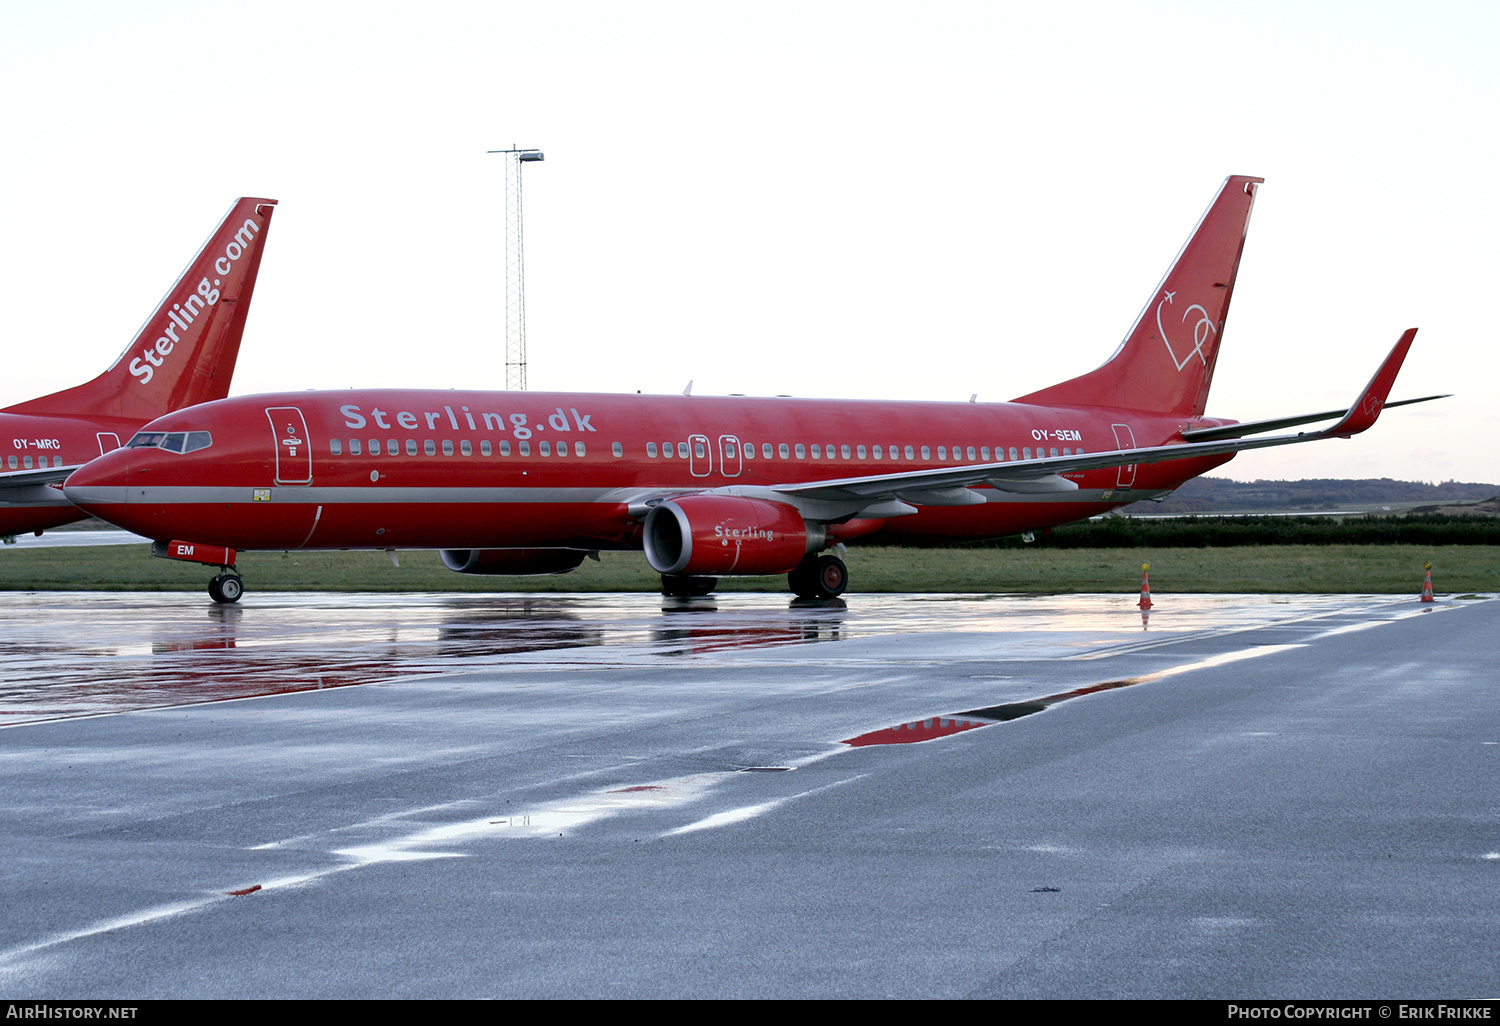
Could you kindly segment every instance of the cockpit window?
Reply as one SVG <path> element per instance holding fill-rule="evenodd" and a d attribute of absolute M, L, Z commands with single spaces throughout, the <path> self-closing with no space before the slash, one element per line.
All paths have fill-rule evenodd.
<path fill-rule="evenodd" d="M 127 447 L 138 448 L 160 448 L 176 453 L 187 453 L 206 448 L 212 445 L 211 433 L 206 431 L 170 432 L 152 431 L 141 431 L 131 438 Z"/>

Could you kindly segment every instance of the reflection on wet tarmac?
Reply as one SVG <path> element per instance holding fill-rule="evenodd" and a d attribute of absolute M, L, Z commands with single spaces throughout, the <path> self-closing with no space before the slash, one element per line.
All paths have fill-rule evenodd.
<path fill-rule="evenodd" d="M 1124 679 L 1104 682 L 1030 700 L 1005 703 L 946 716 L 911 722 L 863 734 L 840 742 L 851 747 L 878 745 L 919 743 L 977 728 L 1010 721 L 1035 714 L 1068 700 L 1159 680 L 1183 673 L 1303 647 L 1303 645 L 1261 645 Z"/>
<path fill-rule="evenodd" d="M 866 733 L 841 742 L 852 747 L 894 744 L 912 744 L 947 736 L 976 728 L 993 725 L 994 719 L 980 719 L 965 717 L 937 717 L 903 724 Z"/>
<path fill-rule="evenodd" d="M 0 725 L 375 683 L 397 684 L 443 673 L 519 669 L 579 672 L 708 660 L 783 666 L 801 661 L 801 645 L 837 644 L 837 653 L 820 652 L 819 658 L 889 667 L 952 658 L 1083 659 L 1157 645 L 1188 631 L 1231 633 L 1266 623 L 1322 617 L 1345 604 L 1341 597 L 1191 596 L 1156 603 L 1151 633 L 1142 638 L 1134 596 L 1052 596 L 862 595 L 834 603 L 790 603 L 785 595 L 739 593 L 710 600 L 664 601 L 656 595 L 257 594 L 243 606 L 220 607 L 193 593 L 0 593 Z M 941 652 L 920 638 L 943 635 Z M 978 718 L 981 714 L 952 714 L 945 719 Z"/>

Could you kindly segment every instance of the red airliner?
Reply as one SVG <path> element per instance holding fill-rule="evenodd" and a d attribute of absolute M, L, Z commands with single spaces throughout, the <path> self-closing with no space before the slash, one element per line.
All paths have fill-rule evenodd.
<path fill-rule="evenodd" d="M 216 601 L 235 601 L 244 585 L 232 568 L 237 550 L 438 548 L 447 567 L 463 573 L 510 575 L 565 573 L 599 550 L 642 549 L 668 594 L 705 594 L 721 576 L 788 574 L 791 589 L 801 597 L 837 597 L 848 581 L 840 543 L 861 537 L 896 543 L 1003 536 L 1061 524 L 1165 493 L 1247 449 L 1352 435 L 1373 425 L 1416 332 L 1408 330 L 1349 409 L 1246 425 L 1202 415 L 1259 179 L 1236 176 L 1223 186 L 1120 347 L 1102 368 L 1008 403 L 938 403 L 513 392 L 391 390 L 288 393 L 224 399 L 165 416 L 68 479 L 66 495 L 91 513 L 158 540 L 156 554 L 222 567 L 208 589 Z M 1320 420 L 1338 421 L 1324 431 L 1245 438 Z"/>
<path fill-rule="evenodd" d="M 66 500 L 60 485 L 78 466 L 121 445 L 146 423 L 171 411 L 228 395 L 275 200 L 244 198 L 238 200 L 120 357 L 102 374 L 84 384 L 0 410 L 0 437 L 10 439 L 0 454 L 0 536 L 36 532 L 89 516 Z"/>

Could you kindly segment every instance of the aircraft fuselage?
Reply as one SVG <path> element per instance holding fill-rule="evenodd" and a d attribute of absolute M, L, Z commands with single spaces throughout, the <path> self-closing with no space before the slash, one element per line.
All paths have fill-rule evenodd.
<path fill-rule="evenodd" d="M 0 472 L 20 472 L 78 466 L 125 443 L 142 424 L 139 419 L 105 419 L 87 420 L 62 416 L 52 417 L 0 413 Z M 61 480 L 7 488 L 0 504 L 0 536 L 38 531 L 75 521 L 88 516 L 68 502 L 63 493 Z"/>
<path fill-rule="evenodd" d="M 68 483 L 88 495 L 88 508 L 119 525 L 158 539 L 184 537 L 237 549 L 454 548 L 566 547 L 627 550 L 641 546 L 640 501 L 725 489 L 752 491 L 781 485 L 1164 444 L 1178 439 L 1181 428 L 1224 423 L 1204 418 L 1005 403 L 936 403 L 554 393 L 383 390 L 265 395 L 217 400 L 156 420 L 151 432 L 207 432 L 211 444 L 187 453 L 154 447 L 124 449 L 100 459 Z M 864 523 L 858 533 L 896 542 L 994 537 L 1061 524 L 1161 493 L 1230 459 L 1222 455 L 1064 474 L 1078 490 L 1026 496 L 979 485 L 974 506 L 920 506 L 914 513 Z"/>

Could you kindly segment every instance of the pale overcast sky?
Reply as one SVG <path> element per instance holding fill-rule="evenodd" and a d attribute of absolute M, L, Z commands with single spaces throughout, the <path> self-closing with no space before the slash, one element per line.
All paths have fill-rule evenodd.
<path fill-rule="evenodd" d="M 82 381 L 110 363 L 237 195 L 279 199 L 233 392 L 382 386 L 503 387 L 502 163 L 484 151 L 519 144 L 547 152 L 525 171 L 530 388 L 540 390 L 693 392 L 1001 401 L 1092 368 L 1109 356 L 1226 174 L 1263 176 L 1208 412 L 1245 420 L 1333 409 L 1352 400 L 1404 327 L 1422 328 L 1392 398 L 1454 391 L 1455 399 L 1391 412 L 1366 436 L 1238 457 L 1221 476 L 1498 480 L 1494 288 L 1498 5 L 1491 3 L 1160 3 L 508 2 L 175 4 L 8 3 L 0 8 L 0 183 L 9 197 L 0 273 L 13 354 L 0 390 L 3 405 Z"/>

